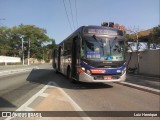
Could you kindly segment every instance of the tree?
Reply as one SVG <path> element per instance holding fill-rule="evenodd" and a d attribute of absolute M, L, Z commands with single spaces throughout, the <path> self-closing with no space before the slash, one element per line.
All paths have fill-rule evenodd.
<path fill-rule="evenodd" d="M 53 56 L 51 55 L 53 55 L 53 51 L 56 47 L 56 44 L 54 39 L 50 39 L 52 40 L 52 44 L 50 44 L 48 45 L 49 51 L 49 58 L 50 60 Z"/>
<path fill-rule="evenodd" d="M 46 34 L 47 32 L 46 30 L 38 27 L 34 25 L 26 25 L 20 24 L 22 25 L 11 27 L 13 28 L 1 27 L 0 28 L 0 55 L 18 56 L 21 56 L 22 50 L 22 38 L 24 42 L 24 49 L 25 57 L 27 57 L 27 53 L 29 48 L 29 41 L 30 43 L 30 56 L 39 59 L 43 59 L 44 57 L 44 51 L 50 51 L 51 47 L 52 47 L 56 44 L 55 43 L 54 39 L 49 38 Z M 47 45 L 48 43 L 52 43 L 52 45 Z M 46 56 L 45 56 L 48 60 L 50 58 Z M 44 45 L 45 43 L 45 47 Z M 50 52 L 49 53 L 50 55 Z"/>
<path fill-rule="evenodd" d="M 14 51 L 10 45 L 11 43 L 10 44 L 11 36 L 11 29 L 6 27 L 0 27 L 0 54 L 3 55 L 7 55 L 11 53 L 11 52 L 15 52 Z"/>
<path fill-rule="evenodd" d="M 55 41 L 54 39 L 50 39 L 51 43 L 50 41 L 50 44 L 44 45 L 43 48 L 43 57 L 46 62 L 50 62 L 49 61 L 52 57 L 53 50 L 56 46 Z"/>
<path fill-rule="evenodd" d="M 153 28 L 153 30 L 150 35 L 150 39 L 151 37 L 150 41 L 151 43 L 155 43 L 156 44 L 160 43 L 160 26 Z"/>
<path fill-rule="evenodd" d="M 26 53 L 25 55 L 27 55 L 27 51 L 28 51 L 29 47 L 29 41 L 30 43 L 30 52 L 31 57 L 38 58 L 38 59 L 42 59 L 42 56 L 40 55 L 41 51 L 40 48 L 41 50 L 41 44 L 44 42 L 48 41 L 49 37 L 46 34 L 46 30 L 43 29 L 35 26 L 33 25 L 20 25 L 19 28 L 19 36 L 23 36 L 24 41 L 24 45 L 26 48 L 24 52 Z"/>

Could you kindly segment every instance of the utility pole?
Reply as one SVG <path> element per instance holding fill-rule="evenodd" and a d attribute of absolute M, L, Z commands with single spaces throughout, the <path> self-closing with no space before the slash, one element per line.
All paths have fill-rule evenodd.
<path fill-rule="evenodd" d="M 30 58 L 30 39 L 29 37 L 28 44 L 28 65 L 30 65 L 30 60 L 29 62 Z"/>
<path fill-rule="evenodd" d="M 137 72 L 139 75 L 139 54 L 140 56 L 139 49 L 139 45 L 138 36 L 137 32 L 135 32 L 137 39 L 136 38 L 137 46 Z"/>
<path fill-rule="evenodd" d="M 24 38 L 23 34 L 21 37 L 22 47 L 22 63 L 24 66 L 24 46 L 23 43 L 24 39 L 23 36 Z"/>
<path fill-rule="evenodd" d="M 44 49 L 43 51 L 43 63 L 44 61 Z"/>

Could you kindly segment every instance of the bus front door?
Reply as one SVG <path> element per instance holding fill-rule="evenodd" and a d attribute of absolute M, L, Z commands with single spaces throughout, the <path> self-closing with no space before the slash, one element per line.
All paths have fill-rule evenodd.
<path fill-rule="evenodd" d="M 76 71 L 77 73 L 76 69 L 76 65 L 77 55 L 77 50 L 76 45 L 77 47 L 76 43 L 76 39 L 73 39 L 72 48 L 72 77 L 75 78 L 76 78 L 76 73 L 77 75 Z"/>
<path fill-rule="evenodd" d="M 58 49 L 58 71 L 60 71 L 61 59 L 61 45 Z"/>

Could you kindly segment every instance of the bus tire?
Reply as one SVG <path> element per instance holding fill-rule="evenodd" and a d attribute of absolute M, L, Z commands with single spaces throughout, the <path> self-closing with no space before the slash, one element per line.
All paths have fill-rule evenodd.
<path fill-rule="evenodd" d="M 58 74 L 59 74 L 59 72 L 56 68 L 55 70 L 55 73 Z"/>
<path fill-rule="evenodd" d="M 67 69 L 67 78 L 70 79 L 71 79 L 71 71 L 69 66 Z"/>
<path fill-rule="evenodd" d="M 58 74 L 58 71 L 56 69 L 55 73 Z"/>
<path fill-rule="evenodd" d="M 72 79 L 70 67 L 68 67 L 67 70 L 67 77 L 71 83 L 75 83 L 77 82 L 73 79 Z"/>

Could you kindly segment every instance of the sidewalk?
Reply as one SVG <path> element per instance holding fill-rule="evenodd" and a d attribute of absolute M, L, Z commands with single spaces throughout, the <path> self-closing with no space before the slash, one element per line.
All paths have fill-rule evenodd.
<path fill-rule="evenodd" d="M 156 77 L 152 77 L 141 75 L 127 74 L 127 78 L 125 82 L 126 82 L 134 84 L 143 86 L 156 89 L 159 90 L 160 90 L 160 78 Z"/>

